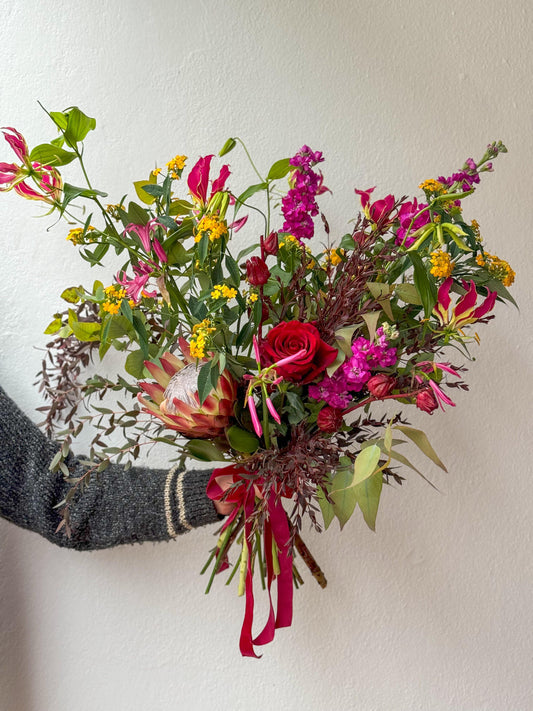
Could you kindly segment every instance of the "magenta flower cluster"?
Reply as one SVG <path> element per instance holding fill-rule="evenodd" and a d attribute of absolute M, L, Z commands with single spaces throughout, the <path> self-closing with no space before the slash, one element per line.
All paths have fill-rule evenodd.
<path fill-rule="evenodd" d="M 372 371 L 378 368 L 386 368 L 395 364 L 397 359 L 396 348 L 390 346 L 382 328 L 376 330 L 376 338 L 373 343 L 363 337 L 356 338 L 352 345 L 352 356 L 339 367 L 332 376 L 325 376 L 321 383 L 309 386 L 309 394 L 313 399 L 322 400 L 332 407 L 341 409 L 347 407 L 351 401 L 354 393 L 360 392 L 372 375 Z"/>
<path fill-rule="evenodd" d="M 453 174 L 449 177 L 438 176 L 437 180 L 448 188 L 455 184 L 459 185 L 461 190 L 466 191 L 470 190 L 474 184 L 479 184 L 480 180 L 478 171 L 478 167 L 472 158 L 468 158 L 462 170 Z"/>
<path fill-rule="evenodd" d="M 282 211 L 284 218 L 283 231 L 291 234 L 300 241 L 311 238 L 314 233 L 313 217 L 317 215 L 319 211 L 315 196 L 323 193 L 326 189 L 323 185 L 323 178 L 321 173 L 313 170 L 314 166 L 324 160 L 321 151 L 314 152 L 305 144 L 298 153 L 290 159 L 290 165 L 295 168 L 291 176 L 291 188 L 282 200 Z"/>
<path fill-rule="evenodd" d="M 406 202 L 402 204 L 398 212 L 398 218 L 400 225 L 397 230 L 395 242 L 399 245 L 409 248 L 414 243 L 415 239 L 412 235 L 418 229 L 429 223 L 430 219 L 430 215 L 428 210 L 417 216 L 420 211 L 429 206 L 425 203 L 419 203 L 415 197 L 412 202 Z M 405 236 L 409 230 L 409 236 Z"/>

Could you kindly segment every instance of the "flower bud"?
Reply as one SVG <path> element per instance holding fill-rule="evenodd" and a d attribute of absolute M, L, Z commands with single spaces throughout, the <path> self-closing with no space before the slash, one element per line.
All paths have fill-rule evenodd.
<path fill-rule="evenodd" d="M 427 414 L 432 414 L 433 411 L 438 408 L 438 403 L 434 394 L 430 387 L 422 391 L 417 395 L 416 400 L 416 406 L 423 411 L 429 413 Z"/>
<path fill-rule="evenodd" d="M 372 396 L 380 398 L 387 396 L 391 392 L 397 382 L 394 377 L 381 373 L 370 378 L 366 384 L 368 389 Z"/>
<path fill-rule="evenodd" d="M 330 406 L 326 406 L 319 411 L 317 418 L 317 425 L 319 429 L 326 433 L 332 434 L 338 431 L 343 424 L 342 409 L 334 408 Z"/>
<path fill-rule="evenodd" d="M 270 275 L 270 271 L 262 258 L 255 256 L 246 261 L 247 281 L 254 286 L 262 286 L 267 282 Z"/>
<path fill-rule="evenodd" d="M 278 233 L 274 231 L 267 236 L 263 243 L 264 250 L 267 255 L 276 255 L 278 251 Z"/>

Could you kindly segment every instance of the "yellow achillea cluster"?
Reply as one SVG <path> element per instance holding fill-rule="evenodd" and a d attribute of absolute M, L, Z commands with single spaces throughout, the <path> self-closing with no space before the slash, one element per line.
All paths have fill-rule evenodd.
<path fill-rule="evenodd" d="M 110 215 L 113 220 L 118 221 L 122 218 L 120 218 L 119 209 L 125 210 L 123 205 L 115 204 L 108 204 L 105 211 Z"/>
<path fill-rule="evenodd" d="M 291 246 L 296 246 L 300 247 L 302 245 L 301 244 L 297 238 L 292 235 L 287 235 L 284 237 L 284 241 L 279 241 L 279 246 L 280 248 L 286 245 L 286 246 L 290 247 Z"/>
<path fill-rule="evenodd" d="M 216 300 L 222 298 L 228 299 L 229 300 L 233 298 L 238 294 L 237 289 L 228 286 L 224 284 L 216 284 L 211 292 L 211 298 Z"/>
<path fill-rule="evenodd" d="M 254 292 L 250 292 L 246 297 L 246 302 L 248 306 L 252 306 L 258 299 L 258 294 Z"/>
<path fill-rule="evenodd" d="M 90 231 L 94 231 L 95 228 L 92 226 L 88 226 L 84 234 L 84 228 L 75 228 L 70 230 L 66 238 L 67 241 L 71 241 L 72 244 L 77 246 L 84 244 L 88 242 L 93 242 L 96 240 L 88 234 Z"/>
<path fill-rule="evenodd" d="M 216 331 L 216 328 L 211 325 L 211 321 L 209 319 L 205 319 L 199 323 L 194 325 L 192 329 L 192 336 L 190 342 L 190 352 L 192 357 L 197 358 L 201 358 L 205 357 L 206 347 L 212 333 Z"/>
<path fill-rule="evenodd" d="M 325 263 L 329 263 L 333 266 L 335 266 L 341 262 L 342 262 L 342 258 L 345 254 L 345 250 L 341 248 L 334 249 L 328 249 L 324 254 Z"/>
<path fill-rule="evenodd" d="M 126 291 L 124 287 L 117 285 L 110 285 L 104 289 L 105 295 L 105 299 L 101 306 L 103 310 L 112 315 L 116 315 L 120 308 L 122 302 L 126 297 Z M 132 309 L 135 305 L 135 302 L 131 299 L 127 301 Z"/>
<path fill-rule="evenodd" d="M 181 172 L 185 166 L 185 163 L 187 159 L 187 156 L 181 155 L 177 155 L 166 164 L 168 170 L 171 178 L 175 179 L 179 179 L 181 175 Z"/>
<path fill-rule="evenodd" d="M 472 230 L 474 231 L 476 241 L 480 244 L 483 240 L 480 233 L 480 228 L 479 223 L 474 218 L 471 223 Z"/>
<path fill-rule="evenodd" d="M 225 236 L 227 236 L 228 232 L 225 222 L 216 216 L 206 215 L 199 222 L 196 229 L 195 242 L 198 243 L 206 233 L 209 235 L 209 240 L 213 242 Z"/>
<path fill-rule="evenodd" d="M 476 258 L 478 265 L 485 267 L 491 276 L 501 281 L 504 286 L 508 287 L 513 284 L 515 277 L 515 273 L 507 261 L 503 260 L 496 256 L 486 253 L 483 254 L 479 253 Z"/>
<path fill-rule="evenodd" d="M 447 191 L 444 185 L 438 181 L 433 179 L 427 179 L 421 183 L 418 187 L 424 191 L 424 192 L 431 193 L 443 194 L 447 192 Z"/>
<path fill-rule="evenodd" d="M 430 273 L 437 278 L 445 279 L 451 275 L 453 271 L 454 265 L 448 253 L 442 250 L 438 250 L 431 253 L 430 258 L 432 266 Z"/>

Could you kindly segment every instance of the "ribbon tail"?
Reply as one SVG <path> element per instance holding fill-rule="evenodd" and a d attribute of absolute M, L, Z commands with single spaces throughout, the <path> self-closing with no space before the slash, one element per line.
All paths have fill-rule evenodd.
<path fill-rule="evenodd" d="M 268 619 L 262 631 L 253 641 L 255 645 L 264 645 L 272 641 L 274 638 L 276 628 L 274 606 L 273 606 L 271 589 L 274 576 L 272 546 L 273 542 L 272 529 L 269 521 L 264 522 L 264 546 L 267 575 L 267 587 L 269 598 L 270 607 Z"/>
<path fill-rule="evenodd" d="M 293 608 L 293 580 L 292 576 L 293 564 L 293 557 L 289 554 L 290 532 L 286 514 L 280 501 L 272 504 L 270 511 L 270 523 L 272 527 L 273 536 L 278 549 L 278 559 L 280 571 L 277 580 L 277 603 L 276 628 L 288 627 L 292 624 Z"/>

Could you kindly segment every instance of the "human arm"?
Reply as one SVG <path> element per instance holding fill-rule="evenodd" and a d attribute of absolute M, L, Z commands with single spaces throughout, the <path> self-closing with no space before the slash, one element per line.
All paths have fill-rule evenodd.
<path fill-rule="evenodd" d="M 76 495 L 70 506 L 70 524 L 72 532 L 69 538 L 63 530 L 57 530 L 62 518 L 56 506 L 63 500 L 70 486 L 60 473 L 52 473 L 48 468 L 59 447 L 58 443 L 49 440 L 15 404 L 0 386 L 0 515 L 18 525 L 38 533 L 57 545 L 82 550 L 105 548 L 124 543 L 168 540 L 191 529 L 219 520 L 219 515 L 204 491 L 211 472 L 179 469 L 164 470 L 134 467 L 126 471 L 122 465 L 112 465 L 81 494 Z M 72 477 L 82 476 L 86 468 L 77 457 L 69 454 L 66 463 Z"/>

